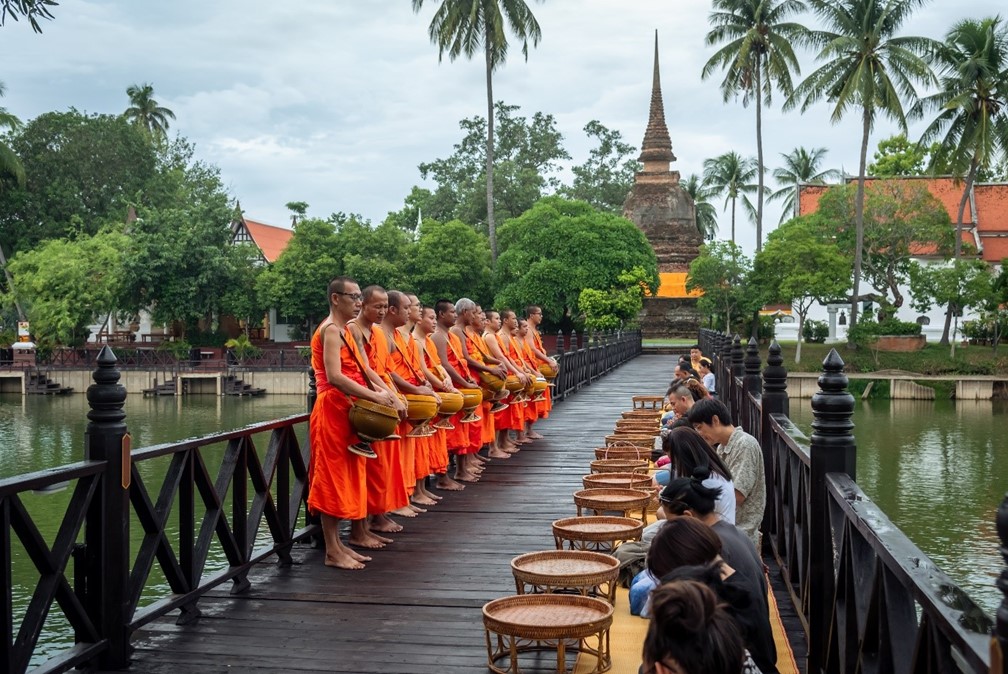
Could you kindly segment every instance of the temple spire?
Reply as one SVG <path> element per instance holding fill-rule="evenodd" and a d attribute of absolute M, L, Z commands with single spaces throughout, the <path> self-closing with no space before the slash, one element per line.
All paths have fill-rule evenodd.
<path fill-rule="evenodd" d="M 644 165 L 643 172 L 647 173 L 656 172 L 668 172 L 670 163 L 677 159 L 672 151 L 671 142 L 665 119 L 661 89 L 658 50 L 658 35 L 656 29 L 655 34 L 654 63 L 653 70 L 653 85 L 650 106 L 649 119 L 642 144 L 642 149 L 639 159 Z"/>

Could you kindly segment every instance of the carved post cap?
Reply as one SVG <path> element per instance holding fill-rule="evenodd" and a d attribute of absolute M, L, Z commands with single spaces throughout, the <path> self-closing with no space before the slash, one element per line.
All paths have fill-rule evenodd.
<path fill-rule="evenodd" d="M 744 359 L 745 373 L 747 376 L 752 375 L 759 376 L 760 368 L 761 363 L 759 353 L 757 338 L 751 337 L 746 347 Z"/>
<path fill-rule="evenodd" d="M 849 379 L 843 372 L 844 362 L 835 349 L 832 349 L 823 361 L 823 371 L 818 379 L 819 391 L 813 395 L 811 402 L 814 418 L 812 425 L 811 450 L 813 454 L 824 449 L 839 452 L 836 458 L 832 459 L 829 470 L 842 470 L 855 479 L 855 469 L 856 447 L 853 435 L 854 425 L 852 419 L 855 403 L 854 398 L 847 389 Z"/>
<path fill-rule="evenodd" d="M 770 345 L 768 353 L 767 366 L 763 371 L 763 384 L 764 394 L 775 392 L 785 392 L 787 385 L 787 371 L 783 366 L 783 361 L 782 349 L 777 341 L 773 340 Z"/>
<path fill-rule="evenodd" d="M 94 383 L 89 386 L 86 392 L 86 396 L 90 409 L 87 415 L 90 422 L 88 426 L 89 431 L 103 425 L 113 425 L 121 423 L 125 418 L 125 413 L 122 409 L 127 395 L 126 389 L 118 383 L 121 375 L 116 366 L 117 360 L 110 346 L 106 345 L 101 349 L 96 360 L 97 367 L 92 376 Z"/>

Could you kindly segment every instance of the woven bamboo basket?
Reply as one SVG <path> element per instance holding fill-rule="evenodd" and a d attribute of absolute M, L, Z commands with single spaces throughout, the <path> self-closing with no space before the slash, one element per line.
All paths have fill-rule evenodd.
<path fill-rule="evenodd" d="M 564 541 L 575 541 L 581 543 L 606 543 L 611 546 L 618 542 L 640 540 L 643 531 L 644 525 L 639 519 L 614 516 L 585 516 L 559 519 L 552 523 L 552 530 L 558 548 L 562 547 Z"/>
<path fill-rule="evenodd" d="M 618 458 L 621 459 L 648 459 L 651 454 L 651 447 L 625 446 L 615 445 L 617 446 L 595 448 L 595 455 L 596 459 Z"/>
<path fill-rule="evenodd" d="M 642 523 L 646 520 L 646 510 L 648 502 L 653 498 L 650 492 L 636 489 L 620 488 L 600 488 L 581 490 L 573 494 L 574 502 L 578 509 L 578 516 L 586 509 L 597 513 L 608 512 L 621 512 L 625 515 L 630 512 L 640 511 Z"/>
<path fill-rule="evenodd" d="M 604 600 L 578 595 L 542 594 L 527 594 L 500 598 L 483 605 L 484 628 L 494 633 L 511 635 L 522 639 L 549 640 L 586 637 L 606 630 L 612 622 L 614 608 Z"/>
<path fill-rule="evenodd" d="M 641 409 L 633 409 L 621 413 L 621 417 L 624 419 L 659 419 L 662 413 L 661 409 L 654 410 L 648 409 L 643 410 Z"/>
<path fill-rule="evenodd" d="M 605 583 L 611 583 L 618 578 L 620 562 L 610 555 L 596 552 L 573 550 L 550 550 L 522 554 L 511 559 L 511 569 L 521 592 L 521 584 L 550 588 L 593 588 Z"/>
<path fill-rule="evenodd" d="M 606 446 L 621 443 L 628 443 L 640 447 L 651 449 L 654 443 L 654 438 L 659 434 L 657 432 L 650 434 L 640 434 L 618 433 L 611 435 L 605 437 Z"/>
<path fill-rule="evenodd" d="M 624 472 L 646 472 L 649 468 L 649 462 L 647 459 L 615 458 L 610 459 L 599 459 L 590 462 L 591 473 Z"/>
<path fill-rule="evenodd" d="M 600 473 L 582 476 L 582 481 L 585 489 L 621 487 L 635 489 L 650 489 L 653 483 L 650 475 L 643 473 L 624 473 L 611 472 L 607 473 Z"/>

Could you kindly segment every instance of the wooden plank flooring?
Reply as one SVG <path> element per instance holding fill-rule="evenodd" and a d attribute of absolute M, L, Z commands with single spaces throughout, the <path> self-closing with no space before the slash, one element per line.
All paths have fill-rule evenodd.
<path fill-rule="evenodd" d="M 365 571 L 343 572 L 324 567 L 321 551 L 302 545 L 294 550 L 295 565 L 285 568 L 261 563 L 250 576 L 252 588 L 237 597 L 219 591 L 199 600 L 203 616 L 193 624 L 177 627 L 172 614 L 137 633 L 132 671 L 176 674 L 216 672 L 353 672 L 438 673 L 486 671 L 486 647 L 480 609 L 488 600 L 515 593 L 509 562 L 514 555 L 554 547 L 550 524 L 555 519 L 576 514 L 571 494 L 578 489 L 594 452 L 635 393 L 662 394 L 675 362 L 673 356 L 641 356 L 556 406 L 551 417 L 536 426 L 546 436 L 509 459 L 491 462 L 480 482 L 459 493 L 445 493 L 443 502 L 415 520 L 402 520 L 406 528 L 387 549 L 375 552 Z M 555 667 L 555 657 L 522 659 L 523 671 L 549 671 Z"/>

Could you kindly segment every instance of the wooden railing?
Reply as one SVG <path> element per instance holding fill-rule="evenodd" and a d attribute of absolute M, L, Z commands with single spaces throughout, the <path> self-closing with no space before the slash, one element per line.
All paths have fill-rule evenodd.
<path fill-rule="evenodd" d="M 997 528 L 1006 567 L 996 583 L 1004 597 L 994 622 L 874 505 L 855 483 L 856 448 L 852 434 L 854 402 L 840 356 L 833 350 L 824 362 L 819 391 L 811 400 L 814 417 L 812 438 L 808 439 L 789 421 L 786 376 L 778 343 L 771 344 L 766 368 L 761 373 L 757 343 L 751 339 L 744 351 L 739 337 L 702 329 L 699 342 L 703 351 L 714 355 L 718 394 L 728 405 L 736 422 L 762 441 L 767 484 L 767 506 L 762 526 L 764 549 L 773 553 L 808 638 L 808 672 L 963 672 L 1008 674 L 1004 653 L 1008 653 L 1008 494 L 998 509 Z"/>
<path fill-rule="evenodd" d="M 555 380 L 552 394 L 553 400 L 562 400 L 627 361 L 639 355 L 642 350 L 642 336 L 640 330 L 596 333 L 588 335 L 571 332 L 566 338 L 561 332 L 557 334 L 555 357 L 559 367 L 559 374 Z"/>
<path fill-rule="evenodd" d="M 315 533 L 315 526 L 298 526 L 307 480 L 308 447 L 299 442 L 296 431 L 307 424 L 308 414 L 297 415 L 228 432 L 130 451 L 123 407 L 126 396 L 112 351 L 106 347 L 100 354 L 87 396 L 90 407 L 83 462 L 0 480 L 0 580 L 9 590 L 15 581 L 12 543 L 18 542 L 28 556 L 18 563 L 31 564 L 39 578 L 28 606 L 20 608 L 18 625 L 10 591 L 0 594 L 3 639 L 0 643 L 0 672 L 24 672 L 29 666 L 49 611 L 57 604 L 72 629 L 74 645 L 39 666 L 40 671 L 59 672 L 83 665 L 112 669 L 128 666 L 129 638 L 136 629 L 177 608 L 181 624 L 198 616 L 197 599 L 210 590 L 230 580 L 233 593 L 248 588 L 247 574 L 254 563 L 275 555 L 281 564 L 290 563 L 291 545 Z M 22 499 L 30 491 L 52 491 L 69 485 L 73 493 L 52 545 L 48 545 Z M 168 463 L 159 484 L 147 484 L 145 465 L 161 460 Z M 151 598 L 146 591 L 156 568 L 164 578 L 169 593 Z M 144 536 L 131 555 L 130 524 L 138 521 Z M 255 436 L 269 434 L 265 451 L 256 447 Z M 211 549 L 224 558 L 207 568 Z M 224 446 L 221 458 L 207 448 Z"/>

